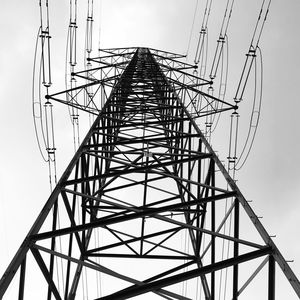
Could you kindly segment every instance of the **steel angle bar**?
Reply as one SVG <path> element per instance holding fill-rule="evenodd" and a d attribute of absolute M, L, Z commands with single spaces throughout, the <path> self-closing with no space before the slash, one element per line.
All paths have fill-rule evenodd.
<path fill-rule="evenodd" d="M 85 70 L 73 72 L 70 74 L 73 76 L 78 76 L 78 75 L 83 73 L 84 74 L 88 73 L 86 72 L 102 71 L 106 69 L 109 69 L 114 70 L 114 68 L 120 65 L 128 64 L 128 62 L 122 62 L 115 64 L 111 65 L 107 65 L 89 69 L 90 70 Z"/>
<path fill-rule="evenodd" d="M 77 108 L 82 111 L 89 113 L 93 115 L 98 116 L 100 109 L 95 108 L 91 108 L 84 105 L 73 103 L 69 101 L 59 99 L 52 97 L 51 99 L 55 101 L 71 107 Z"/>
<path fill-rule="evenodd" d="M 135 47 L 115 47 L 111 48 L 100 48 L 99 50 L 103 52 L 112 53 L 114 54 L 115 52 L 113 51 L 116 51 L 116 53 L 125 53 L 125 51 L 133 50 L 137 50 L 139 48 Z"/>
<path fill-rule="evenodd" d="M 163 168 L 166 172 L 170 172 L 169 171 L 166 167 L 167 166 L 180 164 L 181 165 L 185 163 L 205 158 L 208 158 L 204 155 L 199 156 L 199 155 L 188 156 L 185 158 L 182 156 L 178 156 L 177 158 L 173 159 L 169 157 L 164 157 L 160 154 L 159 157 L 151 152 L 146 150 L 149 148 L 147 146 L 143 148 L 145 149 L 143 152 L 143 157 L 145 156 L 148 158 L 153 158 L 146 163 L 143 161 L 133 164 L 135 163 L 128 162 L 119 158 L 111 159 L 112 158 L 107 158 L 107 160 L 112 161 L 116 163 L 119 163 L 119 165 L 110 168 L 110 172 L 117 172 L 120 170 L 122 170 L 122 166 L 127 165 L 125 166 L 134 167 L 127 170 L 132 170 L 137 169 L 137 172 L 140 172 L 139 168 L 144 167 L 146 172 L 153 169 L 159 168 L 159 169 Z M 100 156 L 97 156 L 101 158 L 105 156 L 99 155 Z"/>
<path fill-rule="evenodd" d="M 194 86 L 195 87 L 200 86 L 209 85 L 213 84 L 213 82 L 202 78 L 186 72 L 182 71 L 182 70 L 175 67 L 171 67 L 167 65 L 160 63 L 159 62 L 159 66 L 163 68 L 167 68 L 168 70 L 173 72 L 177 72 L 188 77 L 189 78 L 191 78 L 194 80 L 199 80 L 204 83 L 193 84 Z M 190 85 L 186 84 L 183 82 L 177 81 L 168 76 L 166 77 L 173 82 L 180 84 L 181 84 L 188 87 L 193 87 Z M 194 66 L 191 67 L 194 68 Z M 193 81 L 191 79 L 189 80 Z M 163 69 L 162 71 L 164 71 Z"/>
<path fill-rule="evenodd" d="M 131 238 L 123 241 L 111 244 L 96 248 L 87 250 L 86 253 L 87 257 L 88 256 L 93 253 L 100 251 L 102 251 L 116 247 L 126 244 L 134 243 L 141 240 L 141 237 L 137 237 L 131 236 L 125 233 L 126 232 L 122 232 L 115 230 L 110 230 L 117 232 L 122 235 L 128 236 Z M 144 235 L 144 239 L 146 240 L 151 238 L 156 237 L 170 233 L 175 233 L 179 232 L 182 228 L 177 226 L 177 227 L 172 228 L 167 230 L 159 231 L 150 234 Z M 171 250 L 177 253 L 181 254 L 185 254 L 185 253 L 169 248 Z M 151 243 L 152 244 L 157 245 L 153 242 L 149 241 L 146 241 Z"/>
<path fill-rule="evenodd" d="M 186 297 L 163 289 L 158 289 L 157 291 L 153 291 L 153 293 L 160 295 L 162 297 L 164 296 L 162 295 L 167 295 L 171 297 L 173 298 L 171 299 L 186 300 L 193 300 L 191 299 Z M 127 281 L 131 283 L 135 283 L 137 285 L 143 285 L 144 283 L 143 281 L 139 281 L 135 279 L 131 278 L 130 279 L 127 275 Z M 96 266 L 100 266 L 100 265 L 93 261 L 89 259 L 86 259 L 89 263 Z M 102 266 L 101 266 L 102 268 L 104 267 Z M 171 298 L 166 298 L 169 299 Z"/>
<path fill-rule="evenodd" d="M 267 263 L 269 259 L 268 255 L 257 268 L 244 284 L 242 286 L 239 290 L 238 292 L 238 296 L 241 295 L 241 294 L 251 282 L 263 268 Z"/>
<path fill-rule="evenodd" d="M 65 191 L 62 191 L 61 194 L 67 211 L 68 217 L 69 215 L 70 222 L 72 227 L 76 226 L 75 219 L 74 221 L 74 216 L 72 214 L 72 210 L 70 206 L 68 198 Z M 79 236 L 78 233 L 75 233 L 75 236 L 81 253 L 85 252 L 84 251 L 84 246 L 82 245 L 82 241 L 81 241 Z"/>
<path fill-rule="evenodd" d="M 165 68 L 171 71 L 178 72 L 180 73 L 185 71 L 184 70 L 196 69 L 195 68 L 195 66 L 187 63 L 184 63 L 174 59 L 162 58 L 158 55 L 154 55 L 156 59 L 156 60 L 161 68 Z M 188 72 L 187 74 L 189 74 Z"/>
<path fill-rule="evenodd" d="M 184 58 L 187 56 L 183 54 L 179 54 L 172 52 L 165 51 L 152 48 L 148 48 L 150 51 L 150 53 L 155 54 L 161 53 L 167 57 L 171 59 L 180 58 Z"/>
<path fill-rule="evenodd" d="M 59 252 L 48 249 L 42 246 L 36 245 L 32 246 L 39 250 L 61 258 L 79 265 L 84 266 L 88 268 L 111 276 L 134 284 L 141 285 L 144 283 L 142 282 L 137 280 L 121 274 L 94 262 L 88 259 L 84 260 L 75 259 L 75 258 L 65 255 Z M 175 299 L 186 300 L 186 299 L 191 300 L 188 298 L 186 298 L 171 292 L 161 289 L 156 292 L 158 294 L 163 293 L 169 295 L 175 298 Z"/>
<path fill-rule="evenodd" d="M 166 245 L 162 245 L 161 243 L 158 244 L 153 242 L 149 240 L 145 240 L 146 243 L 154 246 L 158 246 L 160 248 L 176 253 L 180 255 L 187 255 L 186 253 L 173 248 L 167 247 Z M 121 231 L 115 229 L 109 228 L 109 231 L 112 232 L 112 231 L 120 235 L 122 235 L 131 239 L 131 240 L 129 241 L 134 240 L 138 237 L 129 234 L 125 232 L 121 232 Z M 168 238 L 172 235 L 176 234 L 178 232 L 184 228 L 180 227 L 175 227 L 173 233 L 171 233 L 168 237 Z M 157 233 L 154 233 L 153 236 L 155 235 Z M 172 230 L 174 229 L 170 229 L 170 231 Z M 150 248 L 149 252 L 151 250 Z M 150 237 L 150 234 L 149 235 Z M 140 240 L 140 237 L 139 238 Z"/>
<path fill-rule="evenodd" d="M 189 197 L 193 198 L 195 200 L 199 199 L 186 187 L 188 186 L 184 186 L 181 181 L 182 180 L 176 180 L 177 186 L 178 184 L 179 189 L 182 188 L 184 189 L 184 193 L 182 195 L 180 192 L 181 196 L 181 201 L 185 201 L 184 198 L 184 194 L 187 193 Z M 171 173 L 168 169 L 163 166 L 163 167 L 165 171 L 165 172 L 170 174 Z M 187 185 L 190 185 L 191 182 L 189 181 L 188 180 Z M 159 160 L 154 156 L 155 160 L 159 162 Z M 178 163 L 181 164 L 181 160 L 178 160 Z M 175 169 L 175 166 L 174 167 Z"/>
<path fill-rule="evenodd" d="M 106 79 L 100 80 L 96 80 L 90 83 L 84 85 L 76 86 L 76 87 L 61 91 L 50 95 L 46 95 L 45 98 L 47 99 L 51 99 L 56 100 L 56 98 L 53 98 L 59 95 L 66 94 L 64 93 L 69 93 L 74 91 L 78 91 L 79 89 L 79 92 L 86 89 L 88 87 L 89 87 L 106 82 L 106 81 L 110 81 L 110 78 Z M 112 79 L 114 79 L 120 76 L 113 76 L 114 78 Z"/>
<path fill-rule="evenodd" d="M 139 281 L 133 280 L 129 277 L 123 275 L 118 272 L 114 272 L 114 271 L 103 266 L 98 264 L 95 264 L 95 262 L 87 262 L 84 260 L 80 260 L 56 251 L 48 249 L 48 248 L 38 245 L 35 244 L 33 247 L 34 248 L 44 252 L 47 253 L 51 254 L 79 265 L 87 267 L 96 271 L 98 271 L 117 278 L 133 283 L 137 283 Z"/>
<path fill-rule="evenodd" d="M 149 187 L 157 190 L 161 192 L 163 192 L 169 195 L 173 195 L 175 197 L 179 197 L 178 194 L 175 193 L 165 189 L 159 188 L 155 186 L 151 185 L 148 185 Z M 122 179 L 124 179 L 133 183 L 137 182 L 133 179 L 121 176 L 119 177 Z M 162 179 L 166 178 L 166 177 L 164 174 L 159 177 Z"/>
<path fill-rule="evenodd" d="M 135 53 L 135 51 L 131 51 L 133 52 L 119 53 L 117 53 L 105 56 L 101 56 L 97 57 L 88 58 L 88 61 L 97 60 L 96 62 L 99 62 L 98 59 L 100 60 L 100 63 L 102 59 L 108 59 L 118 57 L 125 57 L 131 55 L 132 57 Z M 100 51 L 105 51 L 102 49 L 100 49 Z"/>
<path fill-rule="evenodd" d="M 162 255 L 136 254 L 132 254 L 114 253 L 93 253 L 89 255 L 89 257 L 93 257 L 118 258 L 129 258 L 140 259 L 159 260 L 173 260 L 186 261 L 188 260 L 195 261 L 196 257 L 191 255 L 181 255 L 177 256 L 173 255 L 169 255 L 165 254 L 166 255 Z"/>
<path fill-rule="evenodd" d="M 177 81 L 175 80 L 171 80 L 177 83 L 176 84 L 180 86 L 185 89 L 188 89 L 198 94 L 199 94 L 204 97 L 221 103 L 226 105 L 232 109 L 236 109 L 238 108 L 237 106 L 222 100 L 218 98 L 208 94 L 191 86 L 185 84 Z"/>
<path fill-rule="evenodd" d="M 25 257 L 21 265 L 20 269 L 20 273 L 19 288 L 18 298 L 19 300 L 23 300 L 24 298 L 24 292 L 26 272 L 26 257 Z"/>
<path fill-rule="evenodd" d="M 114 170 L 123 166 L 134 167 L 132 166 L 137 166 L 143 164 L 142 162 L 140 163 L 133 163 L 131 159 L 130 159 L 120 151 L 120 153 L 115 154 L 117 155 L 112 155 L 113 154 L 108 151 L 107 150 L 106 154 L 110 154 L 112 156 L 109 157 L 105 155 L 100 155 L 101 151 L 99 151 L 95 150 L 94 152 L 90 151 L 86 151 L 85 154 L 91 157 L 96 158 L 104 159 L 111 162 L 117 163 L 120 165 L 119 166 L 114 168 L 112 167 L 111 166 L 110 170 Z M 133 152 L 132 154 L 142 156 L 145 154 L 143 153 L 135 153 Z M 124 156 L 124 158 L 119 157 L 120 155 Z"/>
<path fill-rule="evenodd" d="M 104 188 L 101 187 L 98 191 L 97 189 L 97 193 L 101 192 L 106 193 L 124 188 L 132 187 L 138 185 L 144 185 L 146 182 L 146 180 L 134 181 L 133 179 L 133 182 L 127 184 L 123 184 L 119 186 Z M 156 177 L 149 179 L 147 179 L 147 183 L 156 181 L 165 178 L 164 176 L 158 176 L 160 177 Z M 157 187 L 149 185 L 150 188 L 154 187 L 152 188 L 159 190 Z M 178 195 L 174 196 L 177 197 L 177 196 Z M 161 191 L 163 191 L 162 189 Z"/>
<path fill-rule="evenodd" d="M 226 213 L 226 214 L 221 222 L 215 232 L 220 232 L 220 231 L 225 223 L 226 223 L 226 221 L 230 215 L 234 207 L 234 203 L 232 203 L 232 204 Z M 211 242 L 209 242 L 205 249 L 206 250 L 203 250 L 200 256 L 200 257 L 202 260 L 209 249 L 211 245 Z"/>
<path fill-rule="evenodd" d="M 268 300 L 275 300 L 275 260 L 273 256 L 271 254 L 269 257 L 269 262 L 268 279 Z"/>
<path fill-rule="evenodd" d="M 208 116 L 216 114 L 223 112 L 224 112 L 234 109 L 229 107 L 230 108 L 219 108 L 213 111 L 211 111 L 199 114 L 200 113 L 192 113 L 191 116 L 192 119 L 202 118 Z"/>
<path fill-rule="evenodd" d="M 152 282 L 146 284 L 142 286 L 132 286 L 126 289 L 122 290 L 118 292 L 105 297 L 97 298 L 97 300 L 110 300 L 119 299 L 119 300 L 131 298 L 148 292 L 153 291 L 159 288 L 163 288 L 168 286 L 174 284 L 187 280 L 219 270 L 238 264 L 264 256 L 271 253 L 271 247 L 267 247 L 245 254 L 241 255 L 236 258 L 232 258 L 228 259 L 200 268 L 185 272 Z"/>
<path fill-rule="evenodd" d="M 186 256 L 188 254 L 181 251 L 163 245 L 164 242 L 169 239 L 174 235 L 178 233 L 182 228 L 175 227 L 161 232 L 157 232 L 150 234 L 146 235 L 144 238 L 144 242 L 148 244 L 154 246 L 146 252 L 144 254 L 146 255 L 155 249 L 158 248 L 162 249 L 179 254 L 180 255 Z M 141 240 L 142 237 L 137 237 L 124 233 L 126 232 L 121 232 L 115 229 L 110 228 L 109 231 L 114 232 L 119 234 L 130 238 L 130 239 L 123 242 L 116 243 L 109 245 L 101 247 L 101 249 L 91 249 L 93 250 L 87 252 L 87 256 L 90 253 L 94 253 L 96 252 L 105 250 L 122 245 L 125 242 L 127 246 L 129 243 L 133 243 Z M 164 234 L 167 234 L 170 233 L 169 235 L 158 243 L 153 242 L 147 239 L 149 239 L 155 237 L 157 237 Z"/>
<path fill-rule="evenodd" d="M 55 299 L 59 300 L 63 300 L 62 299 L 55 284 L 52 279 L 52 276 L 49 274 L 48 269 L 41 255 L 37 249 L 33 248 L 31 248 L 31 251 L 43 274 L 48 284 L 49 288 L 53 294 L 55 298 Z"/>
<path fill-rule="evenodd" d="M 82 231 L 93 228 L 102 227 L 139 218 L 146 216 L 154 216 L 158 218 L 162 216 L 156 216 L 160 213 L 174 209 L 183 208 L 192 206 L 200 204 L 200 203 L 214 201 L 232 197 L 235 196 L 235 192 L 228 192 L 228 193 L 191 201 L 182 203 L 174 204 L 162 207 L 142 209 L 141 211 L 135 212 L 130 214 L 112 218 L 108 219 L 100 218 L 92 222 L 79 225 L 69 228 L 63 228 L 52 231 L 45 232 L 32 235 L 30 238 L 31 241 L 36 241 L 59 236 L 77 232 Z M 205 230 L 207 233 L 219 236 L 220 237 L 225 237 L 234 241 L 241 241 L 243 240 L 233 238 L 207 230 Z M 191 226 L 195 229 L 204 231 L 204 229 L 199 229 L 195 226 Z M 253 243 L 243 242 L 249 245 L 254 245 Z M 165 219 L 173 223 L 174 220 Z M 182 221 L 178 223 L 183 225 Z M 185 225 L 189 227 L 191 225 Z M 132 209 L 133 208 L 127 208 Z"/>
<path fill-rule="evenodd" d="M 182 222 L 178 221 L 174 219 L 159 215 L 157 215 L 153 216 L 157 219 L 165 221 L 169 223 L 170 223 L 181 226 L 184 228 L 189 228 L 194 230 L 200 232 L 226 240 L 234 242 L 237 242 L 244 245 L 255 248 L 260 249 L 264 247 L 264 245 L 262 245 L 245 240 L 239 238 L 239 239 L 223 234 L 221 234 L 217 232 L 213 232 L 209 230 L 197 226 Z"/>
<path fill-rule="evenodd" d="M 159 120 L 147 122 L 147 124 L 153 125 L 157 124 L 158 125 L 170 124 L 177 123 L 184 121 L 190 121 L 190 118 L 186 117 L 180 117 L 182 118 L 174 117 L 170 117 L 169 119 L 163 120 Z M 125 123 L 124 119 L 120 119 L 106 115 L 102 115 L 104 116 L 101 118 L 105 119 L 118 122 L 119 123 Z M 145 125 L 145 122 L 136 122 L 128 120 L 126 120 L 126 122 L 127 124 L 122 125 L 125 127 L 127 126 L 131 126 L 131 123 L 138 125 Z M 101 128 L 96 127 L 95 130 L 99 130 Z M 108 127 L 107 128 L 111 128 L 109 127 Z M 107 127 L 103 127 L 105 128 Z"/>
<path fill-rule="evenodd" d="M 74 76 L 87 80 L 94 82 L 96 84 L 107 85 L 111 87 L 115 84 L 113 83 L 109 85 L 110 82 L 118 80 L 118 79 L 120 76 L 121 75 L 116 75 L 108 77 L 106 77 L 102 79 L 93 78 L 89 76 L 87 76 L 79 75 L 78 73 L 73 75 Z M 75 90 L 76 90 L 76 88 L 72 89 Z"/>
<path fill-rule="evenodd" d="M 141 137 L 129 138 L 127 139 L 122 137 L 112 143 L 101 143 L 97 144 L 85 145 L 85 148 L 89 148 L 94 146 L 97 147 L 113 145 L 127 145 L 131 144 L 142 143 L 147 144 L 147 143 L 151 144 L 151 143 L 168 141 L 190 138 L 195 137 L 199 137 L 199 135 L 197 134 L 184 134 L 186 135 L 181 135 L 176 137 L 172 136 L 154 138 L 150 138 L 146 137 L 145 138 Z M 99 135 L 106 135 L 108 134 L 99 133 Z M 206 155 L 211 156 L 210 154 L 206 154 Z M 113 135 L 112 135 L 112 137 L 117 137 Z"/>
<path fill-rule="evenodd" d="M 127 247 L 130 251 L 132 253 L 135 255 L 139 255 L 137 251 L 132 248 L 134 247 L 130 247 L 132 246 L 124 240 L 120 235 L 121 234 L 117 234 L 114 230 L 112 230 L 107 226 L 104 228 L 107 230 L 113 235 L 120 241 L 121 241 L 121 245 Z M 90 257 L 91 256 L 95 255 L 98 253 L 91 253 Z"/>
<path fill-rule="evenodd" d="M 117 170 L 112 172 L 100 174 L 95 176 L 88 176 L 80 178 L 67 180 L 64 184 L 67 186 L 101 179 L 105 178 L 114 177 L 126 174 L 141 172 L 145 171 L 150 169 L 153 173 L 161 174 L 165 173 L 162 171 L 158 171 L 154 169 L 167 166 L 172 166 L 179 163 L 184 163 L 198 159 L 201 159 L 206 158 L 210 156 L 209 153 L 207 157 L 207 155 L 203 154 L 204 155 L 196 155 L 193 157 L 186 158 L 179 160 L 173 160 L 162 163 L 162 162 L 157 163 L 150 166 L 136 166 L 136 167 L 132 164 L 129 165 L 124 163 L 124 165 L 133 167 L 134 168 L 123 169 Z M 170 177 L 174 177 L 171 173 L 166 176 Z M 114 160 L 112 159 L 108 159 L 112 161 Z"/>
<path fill-rule="evenodd" d="M 180 271 L 178 270 L 187 269 L 185 268 L 189 267 L 195 263 L 196 262 L 190 261 L 187 262 L 183 264 L 173 268 L 161 273 L 154 276 L 143 281 L 145 282 L 143 283 L 147 283 L 152 282 L 160 278 L 167 276 L 171 274 Z"/>

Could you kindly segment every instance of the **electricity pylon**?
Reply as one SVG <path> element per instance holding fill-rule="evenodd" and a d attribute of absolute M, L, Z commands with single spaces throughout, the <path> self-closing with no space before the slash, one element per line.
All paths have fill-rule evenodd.
<path fill-rule="evenodd" d="M 213 84 L 187 72 L 192 66 L 179 60 L 182 56 L 171 53 L 145 48 L 102 49 L 105 56 L 89 60 L 99 65 L 94 68 L 71 74 L 74 79 L 82 78 L 89 81 L 65 91 L 47 96 L 47 101 L 58 101 L 97 116 L 93 124 L 2 278 L 0 284 L 0 297 L 4 295 L 14 276 L 19 271 L 19 279 L 14 291 L 19 299 L 26 298 L 26 293 L 33 299 L 32 285 L 36 287 L 37 299 L 128 299 L 134 297 L 140 299 L 220 299 L 254 298 L 275 300 L 275 264 L 279 265 L 298 296 L 300 296 L 300 283 L 288 265 L 198 126 L 202 121 L 207 127 L 211 116 L 236 107 L 203 92 L 201 87 Z M 100 102 L 106 97 L 105 103 Z"/>

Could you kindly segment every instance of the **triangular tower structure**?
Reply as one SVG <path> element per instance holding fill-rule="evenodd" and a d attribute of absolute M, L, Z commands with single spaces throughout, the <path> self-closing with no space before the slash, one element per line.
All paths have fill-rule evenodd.
<path fill-rule="evenodd" d="M 203 92 L 200 87 L 211 83 L 186 72 L 194 66 L 180 61 L 181 55 L 145 48 L 102 49 L 103 56 L 89 60 L 98 66 L 87 71 L 72 73 L 73 78 L 83 78 L 90 82 L 65 91 L 48 96 L 47 101 L 58 101 L 96 115 L 96 119 L 2 278 L 0 284 L 0 297 L 4 296 L 9 286 L 14 284 L 13 292 L 18 299 L 27 299 L 25 295 L 34 295 L 38 299 L 182 299 L 254 299 L 259 294 L 259 299 L 274 300 L 276 288 L 275 265 L 279 266 L 298 296 L 300 292 L 299 282 L 211 146 L 198 125 L 201 120 L 224 111 L 238 108 Z M 103 107 L 98 97 L 108 95 Z M 18 271 L 18 283 L 12 281 Z M 37 286 L 36 291 L 32 292 L 32 286 Z M 25 263 L 33 259 L 34 263 Z"/>

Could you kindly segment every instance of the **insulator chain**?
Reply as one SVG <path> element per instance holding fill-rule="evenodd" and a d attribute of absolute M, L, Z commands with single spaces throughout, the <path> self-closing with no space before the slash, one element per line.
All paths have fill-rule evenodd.
<path fill-rule="evenodd" d="M 87 55 L 87 58 L 90 58 L 90 54 L 92 51 L 92 45 L 93 39 L 92 41 L 93 31 L 93 0 L 88 0 L 88 5 L 86 29 L 86 38 L 85 43 Z"/>
<path fill-rule="evenodd" d="M 90 56 L 92 51 L 93 41 L 92 37 L 93 35 L 93 21 L 94 23 L 93 14 L 93 0 L 88 0 L 87 14 L 86 25 L 85 46 L 85 63 L 86 77 L 89 78 L 91 74 L 90 73 L 91 65 Z M 94 101 L 94 94 L 92 86 L 87 86 L 86 88 L 86 92 L 84 96 L 84 99 L 85 105 L 88 105 Z M 91 125 L 94 120 L 94 117 L 90 113 L 89 117 L 90 123 Z"/>
<path fill-rule="evenodd" d="M 48 163 L 50 187 L 52 191 L 53 185 L 57 183 L 56 172 L 56 151 L 54 129 L 53 110 L 53 106 L 48 97 L 48 90 L 52 83 L 51 72 L 51 67 L 50 42 L 51 38 L 50 31 L 49 6 L 48 0 L 39 0 L 40 21 L 40 25 L 37 38 L 34 61 L 33 74 L 33 87 L 32 91 L 33 111 L 33 115 L 36 137 L 41 154 L 44 160 Z M 45 89 L 44 95 L 46 95 L 45 99 L 42 99 L 43 89 Z"/>
<path fill-rule="evenodd" d="M 78 148 L 80 144 L 79 117 L 79 113 L 78 108 L 72 105 L 70 106 L 69 107 L 68 105 L 71 118 L 73 130 L 73 136 L 74 150 L 76 151 Z M 77 92 L 76 90 L 77 84 L 76 80 L 74 76 L 71 76 L 70 85 L 71 89 L 70 94 L 70 99 L 71 103 L 76 103 L 77 101 Z"/>
<path fill-rule="evenodd" d="M 249 127 L 246 139 L 243 146 L 238 159 L 236 163 L 236 171 L 242 168 L 246 161 L 252 148 L 256 134 L 260 117 L 262 98 L 263 76 L 263 72 L 262 55 L 261 50 L 258 46 L 258 56 L 260 59 L 258 64 L 255 58 L 254 79 L 254 88 L 252 110 L 250 118 Z"/>
<path fill-rule="evenodd" d="M 212 66 L 209 77 L 210 77 L 211 81 L 212 80 L 216 78 L 217 74 L 218 67 L 220 62 L 224 47 L 226 41 L 225 40 L 225 35 L 224 37 L 220 35 L 217 41 L 217 46 L 215 52 Z"/>
<path fill-rule="evenodd" d="M 240 117 L 239 112 L 235 111 L 231 114 L 230 119 L 230 134 L 229 147 L 228 158 L 227 156 L 228 162 L 228 171 L 230 175 L 231 175 L 234 180 L 235 176 L 235 169 L 237 158 L 238 137 L 239 119 Z"/>
<path fill-rule="evenodd" d="M 76 91 L 77 83 L 76 79 L 74 75 L 75 69 L 76 64 L 77 66 L 77 27 L 78 29 L 77 20 L 77 0 L 70 0 L 70 15 L 68 32 L 67 49 L 66 65 L 69 65 L 66 68 L 66 89 L 70 88 L 70 92 L 66 94 L 67 102 L 71 104 L 68 106 L 72 124 L 73 130 L 73 136 L 74 150 L 76 151 L 78 148 L 80 143 L 79 130 L 79 115 L 78 108 L 72 104 L 77 103 L 77 93 Z"/>
<path fill-rule="evenodd" d="M 237 103 L 241 102 L 243 99 L 243 97 L 247 83 L 249 78 L 253 63 L 255 59 L 256 55 L 256 48 L 254 48 L 251 44 L 250 47 L 247 54 L 246 53 L 246 58 L 243 69 L 235 96 L 234 97 L 234 101 Z"/>
<path fill-rule="evenodd" d="M 267 1 L 263 0 L 259 14 L 250 44 L 249 48 L 238 85 L 234 100 L 238 105 L 243 99 L 244 93 L 250 76 L 253 64 L 255 66 L 254 83 L 254 97 L 248 133 L 244 144 L 241 151 L 239 150 L 237 145 L 238 137 L 238 122 L 239 114 L 236 112 L 231 115 L 230 138 L 230 142 L 228 160 L 228 171 L 232 170 L 233 173 L 242 168 L 246 161 L 252 148 L 253 143 L 256 135 L 260 114 L 262 95 L 262 87 L 263 77 L 262 58 L 261 51 L 259 47 L 259 43 L 262 33 L 268 14 L 271 2 L 271 0 Z M 259 50 L 260 62 L 260 79 L 258 79 L 257 70 L 257 53 Z M 256 100 L 257 96 L 260 100 Z"/>
<path fill-rule="evenodd" d="M 243 100 L 243 97 L 248 80 L 256 55 L 263 29 L 267 18 L 271 2 L 271 0 L 267 2 L 264 0 L 263 1 L 256 25 L 253 34 L 248 52 L 246 55 L 246 59 L 244 65 L 240 79 L 234 99 L 235 102 L 238 103 Z"/>
<path fill-rule="evenodd" d="M 71 72 L 74 72 L 74 67 L 76 66 L 77 62 L 77 27 L 78 29 L 77 22 L 77 0 L 70 0 L 70 13 L 69 32 L 69 63 L 71 68 Z"/>
<path fill-rule="evenodd" d="M 49 9 L 48 0 L 43 1 L 41 0 L 39 1 L 40 13 L 40 26 L 41 30 L 40 34 L 41 46 L 41 55 L 42 79 L 42 83 L 46 88 L 50 87 L 52 83 L 51 80 L 51 70 L 50 49 L 50 43 L 51 35 L 50 37 L 49 14 Z"/>
<path fill-rule="evenodd" d="M 200 31 L 197 45 L 196 52 L 194 60 L 194 62 L 197 66 L 198 65 L 202 56 L 204 50 L 203 49 L 205 48 L 205 44 L 207 32 L 208 31 L 207 27 L 203 28 L 203 26 Z"/>
<path fill-rule="evenodd" d="M 46 148 L 48 155 L 49 180 L 50 184 L 50 188 L 52 191 L 53 187 L 53 186 L 57 184 L 56 163 L 56 151 L 55 140 L 54 127 L 53 110 L 53 106 L 51 102 L 50 101 L 46 101 L 44 105 L 45 111 L 45 116 L 46 134 L 46 138 L 47 144 Z"/>
<path fill-rule="evenodd" d="M 209 113 L 209 111 L 216 108 L 215 106 L 217 105 L 215 100 L 209 105 L 207 105 L 207 113 L 205 123 L 205 135 L 208 141 L 211 142 L 211 131 L 212 127 L 213 119 L 214 114 Z M 213 96 L 214 90 L 213 86 L 211 84 L 208 89 L 208 94 L 211 96 Z"/>

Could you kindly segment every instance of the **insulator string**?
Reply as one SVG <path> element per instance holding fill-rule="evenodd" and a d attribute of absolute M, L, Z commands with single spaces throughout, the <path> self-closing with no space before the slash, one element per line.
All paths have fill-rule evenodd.
<path fill-rule="evenodd" d="M 93 38 L 92 40 L 93 34 L 93 0 L 88 0 L 87 21 L 86 19 L 86 33 L 85 44 L 85 48 L 87 55 L 88 58 L 90 58 L 90 54 L 92 51 L 92 46 Z"/>
<path fill-rule="evenodd" d="M 40 35 L 41 43 L 41 48 L 42 66 L 43 82 L 42 82 L 45 87 L 47 87 L 51 86 L 52 82 L 51 81 L 51 69 L 50 48 L 50 38 L 51 40 L 50 31 L 49 10 L 48 0 L 46 0 L 44 5 L 41 3 L 45 1 L 41 1 L 39 2 L 40 10 L 40 21 L 41 31 Z M 44 18 L 46 19 L 45 24 L 46 22 L 46 26 L 44 26 Z"/>
<path fill-rule="evenodd" d="M 231 115 L 230 125 L 229 144 L 229 153 L 227 158 L 228 160 L 228 171 L 233 179 L 235 179 L 235 167 L 237 156 L 238 131 L 239 121 L 239 113 L 235 110 Z"/>
<path fill-rule="evenodd" d="M 36 76 L 36 69 L 37 59 L 38 43 L 41 30 L 40 26 L 38 32 L 36 39 L 34 55 L 33 69 L 32 84 L 32 111 L 33 115 L 34 127 L 36 138 L 36 139 L 41 156 L 44 161 L 47 162 L 47 158 L 44 156 L 41 144 L 40 138 L 38 132 L 38 128 L 37 119 L 41 119 L 43 118 L 41 106 L 41 100 L 39 92 L 38 95 L 38 101 L 35 100 L 36 96 L 35 92 L 36 84 L 35 86 Z M 44 142 L 44 145 L 46 145 L 44 135 L 43 126 L 41 126 L 42 138 Z M 38 106 L 38 110 L 39 112 L 37 116 L 37 113 L 36 106 Z"/>
<path fill-rule="evenodd" d="M 77 64 L 77 27 L 78 29 L 77 20 L 77 0 L 70 0 L 70 10 L 69 24 L 67 34 L 66 50 L 65 73 L 65 81 L 66 89 L 70 88 L 71 89 L 70 93 L 66 93 L 66 101 L 72 104 L 77 101 L 77 93 L 74 94 L 74 90 L 76 87 L 76 79 L 74 75 L 75 68 Z M 78 108 L 73 105 L 68 105 L 68 109 L 70 118 L 72 125 L 73 138 L 74 152 L 78 149 L 80 142 L 80 138 L 79 134 L 80 130 L 79 125 L 79 115 Z"/>
<path fill-rule="evenodd" d="M 55 149 L 55 142 L 53 110 L 53 106 L 47 97 L 49 94 L 49 87 L 52 85 L 51 72 L 50 29 L 50 24 L 49 5 L 48 0 L 43 1 L 39 0 L 40 24 L 36 40 L 34 54 L 32 85 L 32 103 L 34 127 L 38 148 L 43 160 L 48 164 L 48 171 L 50 190 L 53 191 L 53 185 L 57 183 L 57 174 Z M 46 100 L 41 97 L 45 94 L 46 96 Z M 43 151 L 43 147 L 45 148 L 45 152 Z"/>
<path fill-rule="evenodd" d="M 91 74 L 90 75 L 91 64 L 90 60 L 90 56 L 92 52 L 93 42 L 92 35 L 93 37 L 93 24 L 94 20 L 93 17 L 94 13 L 93 11 L 94 7 L 93 4 L 93 0 L 88 0 L 87 15 L 86 23 L 85 42 L 84 67 L 85 66 L 86 73 L 86 77 L 89 78 Z M 84 101 L 84 105 L 88 106 L 93 98 L 94 97 L 93 88 L 90 86 L 88 86 L 84 95 L 85 100 Z M 94 120 L 94 115 L 89 114 L 89 120 L 90 126 L 91 126 Z M 86 78 L 86 83 L 88 83 L 88 81 Z"/>
<path fill-rule="evenodd" d="M 224 101 L 226 93 L 228 79 L 228 75 L 229 55 L 229 44 L 227 40 L 225 44 L 226 45 L 225 50 L 226 50 L 224 55 L 224 49 L 222 50 L 221 61 L 220 80 L 219 87 L 218 98 Z M 218 125 L 220 119 L 221 113 L 220 111 L 219 113 L 214 115 L 213 122 L 214 126 L 210 132 L 214 132 Z M 224 108 L 223 107 L 223 103 L 219 104 L 219 102 L 217 103 L 218 107 L 220 104 L 220 109 Z M 227 39 L 227 35 L 226 34 L 225 39 Z"/>
<path fill-rule="evenodd" d="M 248 132 L 246 140 L 238 160 L 236 164 L 236 170 L 240 170 L 246 162 L 252 149 L 256 135 L 258 127 L 260 117 L 261 113 L 262 98 L 263 76 L 263 66 L 262 53 L 260 48 L 258 46 L 260 61 L 260 80 L 258 79 L 257 68 L 257 63 L 255 59 L 255 68 L 254 91 L 254 96 L 251 115 L 250 119 Z M 257 115 L 256 119 L 253 121 L 255 113 Z M 261 82 L 257 88 L 258 82 L 259 81 Z M 257 102 L 257 96 L 258 98 L 258 105 Z M 246 151 L 247 147 L 249 149 Z"/>

